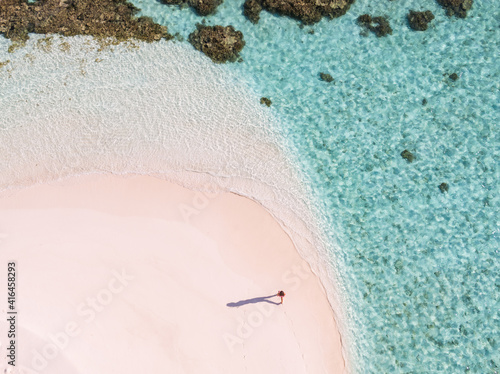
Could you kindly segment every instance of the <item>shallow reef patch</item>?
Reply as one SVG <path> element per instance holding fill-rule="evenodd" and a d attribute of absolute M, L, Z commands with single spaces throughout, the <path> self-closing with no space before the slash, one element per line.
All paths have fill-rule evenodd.
<path fill-rule="evenodd" d="M 467 12 L 472 8 L 473 0 L 437 0 L 437 3 L 446 9 L 446 14 L 449 16 L 455 16 L 460 18 L 464 18 L 467 16 Z"/>
<path fill-rule="evenodd" d="M 357 23 L 362 27 L 374 33 L 378 37 L 382 37 L 392 33 L 392 29 L 389 24 L 387 18 L 381 16 L 373 17 L 367 14 L 363 14 L 357 18 Z"/>
<path fill-rule="evenodd" d="M 238 60 L 239 53 L 243 48 L 245 44 L 242 32 L 235 30 L 233 26 L 231 25 L 225 27 L 220 25 L 212 26 L 206 26 L 198 24 L 196 30 L 189 35 L 189 41 L 197 50 L 202 52 L 210 58 L 213 62 L 220 63 L 224 63 L 228 61 L 233 62 Z"/>
<path fill-rule="evenodd" d="M 125 0 L 67 0 L 63 1 L 55 0 L 38 1 L 30 4 L 22 0 L 2 0 L 0 4 L 0 33 L 14 42 L 21 43 L 26 41 L 29 37 L 29 33 L 44 34 L 59 34 L 65 36 L 88 35 L 101 38 L 113 37 L 120 41 L 133 38 L 149 42 L 172 38 L 166 27 L 155 23 L 148 17 L 135 17 L 135 14 L 140 10 Z"/>
<path fill-rule="evenodd" d="M 160 0 L 161 3 L 168 5 L 177 5 L 183 7 L 188 6 L 194 9 L 197 14 L 201 16 L 205 16 L 210 15 L 215 13 L 218 6 L 222 4 L 223 0 Z"/>
<path fill-rule="evenodd" d="M 401 154 L 402 158 L 406 160 L 410 163 L 413 162 L 415 157 L 414 156 L 411 152 L 405 149 Z"/>
<path fill-rule="evenodd" d="M 256 23 L 259 21 L 261 11 L 265 10 L 273 14 L 290 17 L 299 20 L 305 24 L 313 24 L 319 22 L 324 16 L 330 19 L 344 15 L 355 0 L 246 0 L 244 4 L 244 14 L 251 22 Z"/>
<path fill-rule="evenodd" d="M 429 23 L 435 18 L 433 14 L 430 10 L 423 11 L 421 12 L 410 10 L 407 16 L 408 21 L 410 28 L 416 31 L 423 31 L 427 30 Z"/>

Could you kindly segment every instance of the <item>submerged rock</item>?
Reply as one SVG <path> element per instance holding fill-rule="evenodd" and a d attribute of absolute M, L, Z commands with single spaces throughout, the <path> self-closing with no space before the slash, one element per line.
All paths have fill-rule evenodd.
<path fill-rule="evenodd" d="M 219 25 L 213 26 L 205 26 L 198 24 L 196 30 L 189 35 L 189 41 L 194 47 L 196 49 L 204 53 L 216 63 L 223 63 L 229 61 L 233 62 L 238 60 L 239 54 L 245 44 L 242 33 L 234 29 L 234 27 L 230 25 L 225 27 Z"/>
<path fill-rule="evenodd" d="M 244 4 L 244 14 L 252 23 L 257 23 L 262 9 L 274 14 L 286 16 L 299 20 L 305 24 L 313 24 L 318 22 L 324 17 L 330 18 L 338 17 L 345 14 L 354 0 L 246 0 Z"/>
<path fill-rule="evenodd" d="M 408 21 L 410 26 L 413 30 L 420 31 L 425 31 L 428 27 L 428 23 L 434 19 L 433 13 L 429 10 L 421 12 L 410 10 L 407 16 Z"/>
<path fill-rule="evenodd" d="M 467 15 L 467 11 L 471 9 L 474 0 L 437 0 L 438 4 L 442 6 L 442 7 L 446 9 L 446 13 L 449 17 L 454 15 L 460 18 L 465 18 Z"/>
<path fill-rule="evenodd" d="M 260 103 L 263 105 L 267 105 L 265 106 L 270 107 L 272 103 L 273 102 L 269 99 L 265 97 L 263 97 L 260 99 Z"/>
<path fill-rule="evenodd" d="M 320 78 L 321 80 L 329 83 L 334 81 L 333 77 L 329 74 L 325 73 L 320 73 Z"/>
<path fill-rule="evenodd" d="M 411 163 L 414 159 L 414 155 L 409 151 L 408 150 L 404 150 L 401 154 L 402 158 L 406 159 L 407 161 Z"/>
<path fill-rule="evenodd" d="M 388 20 L 384 17 L 372 17 L 367 14 L 365 14 L 358 17 L 357 21 L 359 25 L 376 34 L 377 37 L 385 36 L 392 33 L 392 29 L 389 24 Z"/>
<path fill-rule="evenodd" d="M 195 10 L 198 15 L 202 16 L 206 16 L 215 13 L 218 6 L 222 4 L 223 0 L 160 0 L 161 3 L 168 5 L 189 6 Z"/>
<path fill-rule="evenodd" d="M 167 31 L 167 27 L 155 23 L 148 17 L 137 17 L 133 16 L 140 10 L 125 0 L 52 0 L 40 1 L 30 4 L 23 0 L 0 0 L 0 32 L 7 38 L 17 42 L 24 42 L 29 38 L 28 33 L 46 34 L 57 33 L 65 36 L 90 35 L 101 38 L 113 37 L 120 41 L 133 38 L 149 42 L 163 38 L 168 39 L 173 38 Z"/>
<path fill-rule="evenodd" d="M 459 78 L 459 76 L 455 73 L 453 73 L 449 75 L 449 78 L 454 81 L 458 80 Z"/>
<path fill-rule="evenodd" d="M 448 192 L 449 188 L 448 184 L 446 183 L 441 183 L 439 186 L 440 191 L 443 193 Z"/>

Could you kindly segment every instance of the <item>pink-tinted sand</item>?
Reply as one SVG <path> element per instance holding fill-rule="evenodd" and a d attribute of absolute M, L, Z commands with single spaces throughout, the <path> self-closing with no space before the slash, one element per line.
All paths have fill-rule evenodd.
<path fill-rule="evenodd" d="M 1 275 L 4 280 L 7 261 L 15 261 L 17 270 L 18 368 L 26 373 L 86 374 L 179 373 L 343 373 L 345 369 L 340 338 L 331 309 L 322 286 L 305 261 L 301 259 L 289 238 L 275 220 L 257 202 L 232 194 L 208 195 L 157 179 L 144 176 L 93 175 L 77 177 L 49 184 L 42 184 L 16 191 L 5 191 L 0 194 L 0 240 L 2 263 Z M 278 297 L 263 298 L 275 294 L 282 289 L 286 292 L 283 305 L 277 305 Z M 1 337 L 6 336 L 6 324 L 1 324 Z"/>

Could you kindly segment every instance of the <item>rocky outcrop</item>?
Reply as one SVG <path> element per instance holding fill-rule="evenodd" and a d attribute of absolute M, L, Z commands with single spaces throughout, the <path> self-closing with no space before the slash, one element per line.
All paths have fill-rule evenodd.
<path fill-rule="evenodd" d="M 449 188 L 448 184 L 446 183 L 441 183 L 439 186 L 440 191 L 443 193 L 448 192 Z"/>
<path fill-rule="evenodd" d="M 326 82 L 329 83 L 333 82 L 334 81 L 333 77 L 330 74 L 326 73 L 322 73 L 322 71 L 319 75 L 321 80 Z"/>
<path fill-rule="evenodd" d="M 244 14 L 252 23 L 257 23 L 259 19 L 261 10 L 265 10 L 271 13 L 279 15 L 286 16 L 299 20 L 305 24 L 313 24 L 318 22 L 324 17 L 330 18 L 338 17 L 345 14 L 354 0 L 246 0 L 244 4 Z"/>
<path fill-rule="evenodd" d="M 237 60 L 241 51 L 245 44 L 242 33 L 234 29 L 234 27 L 230 25 L 225 27 L 219 25 L 215 26 L 205 26 L 198 24 L 196 30 L 189 35 L 189 42 L 198 50 L 202 52 L 217 63 L 223 63 L 229 61 L 233 62 Z"/>
<path fill-rule="evenodd" d="M 23 0 L 0 0 L 0 31 L 5 37 L 15 41 L 27 41 L 29 33 L 46 34 L 54 33 L 66 36 L 83 35 L 90 35 L 102 38 L 113 37 L 120 41 L 133 38 L 150 42 L 163 38 L 171 39 L 166 27 L 155 23 L 149 17 L 141 17 L 137 18 L 134 16 L 139 10 L 125 0 L 52 0 L 40 1 L 30 4 Z"/>
<path fill-rule="evenodd" d="M 473 0 L 437 0 L 438 4 L 445 8 L 448 16 L 452 16 L 454 15 L 460 18 L 464 18 L 467 16 L 467 12 L 472 8 Z"/>
<path fill-rule="evenodd" d="M 414 155 L 409 151 L 408 150 L 404 150 L 401 154 L 402 158 L 406 159 L 410 163 L 414 161 Z"/>
<path fill-rule="evenodd" d="M 384 17 L 372 17 L 367 14 L 365 14 L 358 17 L 357 21 L 360 26 L 376 34 L 377 37 L 385 36 L 392 33 L 392 29 L 389 24 L 388 20 Z"/>
<path fill-rule="evenodd" d="M 261 1 L 259 0 L 246 0 L 243 7 L 244 9 L 243 14 L 253 23 L 258 23 L 262 9 Z"/>
<path fill-rule="evenodd" d="M 425 31 L 428 27 L 428 23 L 434 19 L 433 13 L 429 10 L 421 12 L 410 10 L 407 16 L 408 21 L 410 28 L 416 31 Z"/>
<path fill-rule="evenodd" d="M 159 0 L 164 4 L 168 5 L 189 6 L 195 10 L 197 14 L 201 16 L 205 16 L 210 15 L 215 13 L 218 6 L 222 4 L 223 0 Z"/>
<path fill-rule="evenodd" d="M 272 103 L 273 102 L 269 99 L 265 97 L 263 97 L 260 99 L 260 103 L 263 105 L 267 105 L 265 106 L 270 107 Z"/>

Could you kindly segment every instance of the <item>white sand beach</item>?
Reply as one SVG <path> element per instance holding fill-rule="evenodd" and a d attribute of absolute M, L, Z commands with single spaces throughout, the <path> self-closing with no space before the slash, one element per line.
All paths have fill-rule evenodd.
<path fill-rule="evenodd" d="M 353 369 L 352 345 L 343 290 L 334 265 L 335 247 L 326 241 L 301 177 L 279 133 L 280 120 L 227 67 L 216 65 L 188 46 L 177 43 L 139 43 L 134 47 L 123 45 L 105 49 L 89 37 L 53 38 L 46 49 L 42 36 L 32 36 L 24 48 L 10 53 L 0 76 L 4 84 L 0 102 L 0 160 L 0 253 L 3 265 L 14 259 L 18 267 L 19 373 L 244 373 L 347 373 Z M 287 293 L 283 305 L 276 305 L 277 297 L 266 298 L 282 289 Z M 1 338 L 8 324 L 0 322 Z M 0 277 L 6 276 L 7 267 L 0 267 Z M 8 366 L 2 359 L 0 373 Z"/>
<path fill-rule="evenodd" d="M 15 260 L 17 269 L 19 347 L 17 373 L 87 373 L 98 374 L 121 373 L 343 373 L 345 369 L 340 336 L 323 287 L 280 226 L 265 209 L 249 199 L 229 193 L 215 194 L 196 192 L 156 178 L 144 176 L 122 177 L 105 174 L 80 176 L 0 194 L 0 242 L 3 262 Z M 277 304 L 280 298 L 273 296 L 279 289 L 286 292 L 283 305 Z"/>

